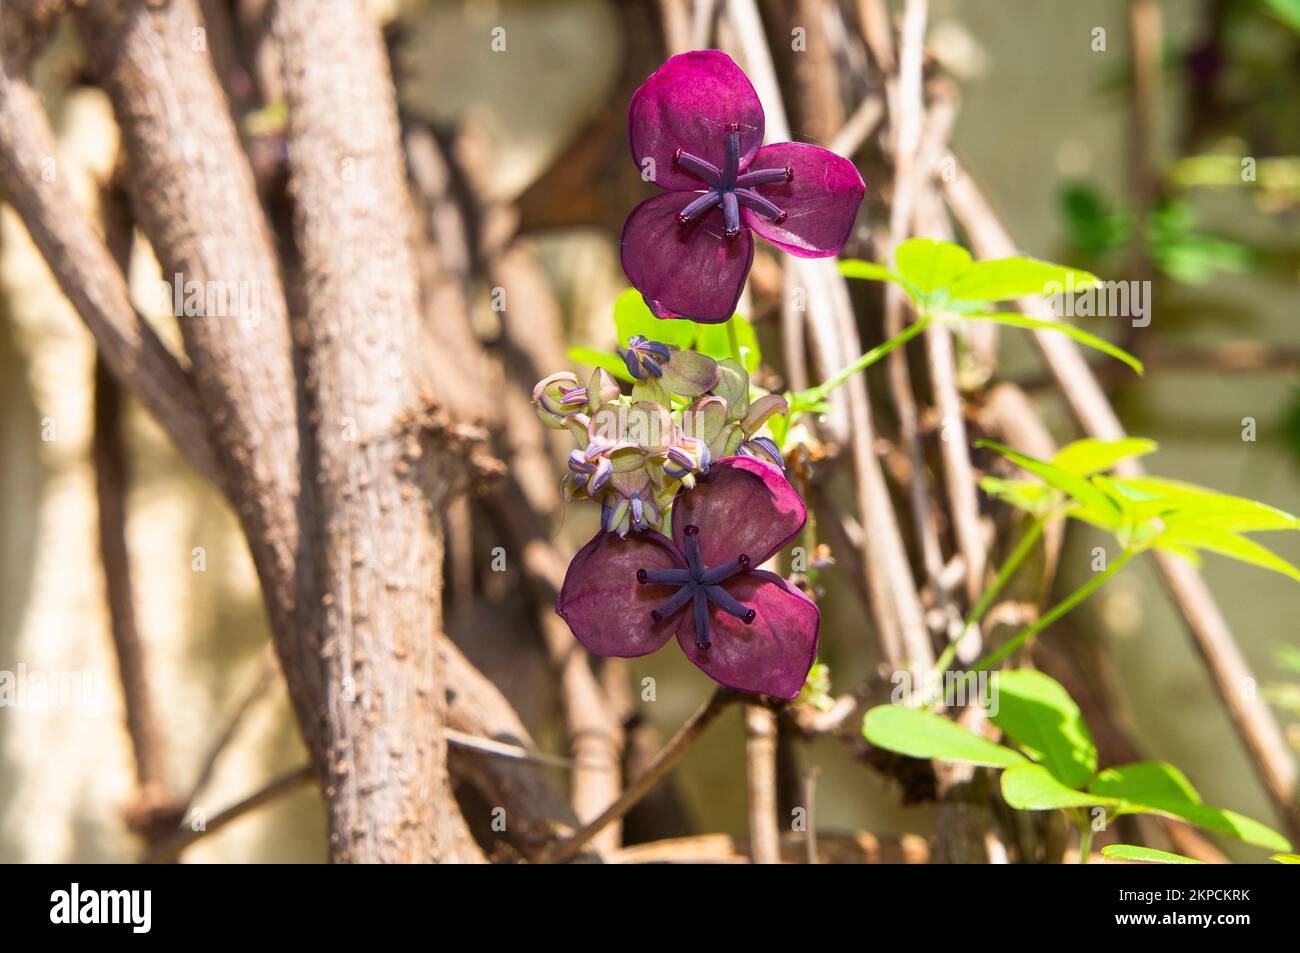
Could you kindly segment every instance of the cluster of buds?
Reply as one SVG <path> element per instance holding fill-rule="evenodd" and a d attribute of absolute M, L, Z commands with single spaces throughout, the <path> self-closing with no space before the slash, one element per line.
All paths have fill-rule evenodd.
<path fill-rule="evenodd" d="M 771 438 L 757 434 L 769 417 L 789 411 L 785 398 L 767 393 L 752 400 L 748 374 L 739 362 L 729 359 L 719 361 L 700 353 L 634 336 L 618 351 L 633 382 L 630 395 L 625 395 L 611 372 L 598 367 L 585 385 L 572 372 L 555 373 L 536 384 L 532 399 L 540 420 L 550 428 L 567 430 L 575 439 L 563 485 L 566 499 L 587 498 L 602 505 L 602 529 L 625 537 L 628 531 L 659 530 L 679 488 L 693 489 L 697 476 L 707 473 L 712 462 L 731 456 L 752 456 L 783 467 L 780 450 Z"/>

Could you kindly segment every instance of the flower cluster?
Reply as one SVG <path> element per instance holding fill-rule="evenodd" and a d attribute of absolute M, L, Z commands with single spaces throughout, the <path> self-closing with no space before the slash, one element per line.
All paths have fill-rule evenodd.
<path fill-rule="evenodd" d="M 532 396 L 539 417 L 548 427 L 567 430 L 575 439 L 563 485 L 566 498 L 587 498 L 602 505 L 602 529 L 624 537 L 629 531 L 661 530 L 667 512 L 680 488 L 691 489 L 716 460 L 738 455 L 758 458 L 782 467 L 781 453 L 773 440 L 758 433 L 770 416 L 788 412 L 786 398 L 769 393 L 752 400 L 748 373 L 732 359 L 718 361 L 699 353 L 634 335 L 619 352 L 634 382 L 630 396 L 624 395 L 610 371 L 598 367 L 585 385 L 571 372 L 556 373 L 537 383 Z"/>
<path fill-rule="evenodd" d="M 784 477 L 779 447 L 758 431 L 773 414 L 789 412 L 784 397 L 764 393 L 752 398 L 748 375 L 741 364 L 635 336 L 618 352 L 634 382 L 627 396 L 609 371 L 598 367 L 585 385 L 572 373 L 553 374 L 538 383 L 532 396 L 539 418 L 549 427 L 568 430 L 576 440 L 563 484 L 566 497 L 591 499 L 602 506 L 601 529 L 570 562 L 556 607 L 582 645 L 599 655 L 629 657 L 651 653 L 674 637 L 691 661 L 720 684 L 743 691 L 793 699 L 799 694 L 815 655 L 820 616 L 814 602 L 779 576 L 759 568 L 800 532 L 806 520 L 805 505 Z"/>

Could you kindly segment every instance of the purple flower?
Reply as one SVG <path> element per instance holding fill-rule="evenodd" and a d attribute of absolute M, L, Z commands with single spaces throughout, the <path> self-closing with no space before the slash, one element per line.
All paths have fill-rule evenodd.
<path fill-rule="evenodd" d="M 626 220 L 620 253 L 625 273 L 657 316 L 720 324 L 732 316 L 753 259 L 752 231 L 797 257 L 828 257 L 839 253 L 850 233 L 866 188 L 852 162 L 813 145 L 789 142 L 763 145 L 764 113 L 752 85 L 728 55 L 715 51 L 695 51 L 673 56 L 636 91 L 630 106 L 629 135 L 633 157 L 648 178 L 668 192 L 641 202 Z"/>
<path fill-rule="evenodd" d="M 580 550 L 569 565 L 556 607 L 582 645 L 600 656 L 635 657 L 655 652 L 674 636 L 691 662 L 720 684 L 741 691 L 790 699 L 797 697 L 815 657 L 820 618 L 816 604 L 777 574 L 757 568 L 798 535 L 806 520 L 806 507 L 776 466 L 747 456 L 715 461 L 706 475 L 697 476 L 695 489 L 679 491 L 672 505 L 672 539 L 651 531 L 624 537 L 601 531 Z"/>

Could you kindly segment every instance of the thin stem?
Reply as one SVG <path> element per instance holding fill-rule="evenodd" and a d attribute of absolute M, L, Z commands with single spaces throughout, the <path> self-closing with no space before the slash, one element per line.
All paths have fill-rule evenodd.
<path fill-rule="evenodd" d="M 993 582 L 985 591 L 976 605 L 970 612 L 965 621 L 960 635 L 948 645 L 936 663 L 935 672 L 940 679 L 952 663 L 961 643 L 969 633 L 981 620 L 1012 576 L 1034 548 L 1043 532 L 1044 522 L 1042 518 L 1035 519 L 1016 547 L 1000 568 Z"/>
<path fill-rule="evenodd" d="M 748 782 L 750 854 L 754 864 L 775 864 L 780 862 L 780 834 L 777 813 L 777 727 L 774 713 L 766 706 L 750 704 L 745 706 L 747 778 Z"/>
<path fill-rule="evenodd" d="M 924 314 L 898 334 L 864 353 L 855 361 L 809 392 L 818 399 L 823 399 L 857 373 L 869 367 L 912 338 L 923 332 L 932 320 L 928 314 Z"/>
<path fill-rule="evenodd" d="M 733 693 L 719 688 L 687 721 L 657 755 L 642 774 L 632 781 L 622 794 L 599 815 L 571 837 L 556 844 L 538 858 L 538 863 L 562 863 L 570 859 L 605 827 L 624 816 L 633 806 L 646 796 L 680 759 L 684 753 L 735 697 Z"/>
<path fill-rule="evenodd" d="M 1097 574 L 1093 578 L 1073 592 L 1036 621 L 975 665 L 971 671 L 978 672 L 991 669 L 1007 656 L 1017 650 L 1031 638 L 1046 628 L 1086 599 L 1127 563 L 1138 550 L 1127 549 L 1102 572 Z"/>
<path fill-rule="evenodd" d="M 144 859 L 148 863 L 166 863 L 176 860 L 183 851 L 196 841 L 214 833 L 246 814 L 313 780 L 314 772 L 310 764 L 305 764 L 274 779 L 257 791 L 208 820 L 203 827 L 197 829 L 185 824 L 168 837 L 152 847 Z"/>
<path fill-rule="evenodd" d="M 742 357 L 735 317 L 733 315 L 726 323 L 730 348 L 732 355 L 737 362 L 743 366 L 744 363 Z"/>
<path fill-rule="evenodd" d="M 1091 847 L 1093 832 L 1091 824 L 1086 821 L 1079 826 L 1080 833 L 1079 856 L 1079 864 L 1088 864 Z"/>

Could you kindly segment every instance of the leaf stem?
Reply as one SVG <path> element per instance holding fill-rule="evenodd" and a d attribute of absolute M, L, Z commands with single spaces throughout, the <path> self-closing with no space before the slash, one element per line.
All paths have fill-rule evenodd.
<path fill-rule="evenodd" d="M 803 393 L 820 401 L 856 374 L 877 362 L 891 352 L 925 330 L 932 320 L 928 313 L 922 313 L 915 322 L 896 335 L 864 353 L 852 363 L 818 386 Z"/>
<path fill-rule="evenodd" d="M 1088 864 L 1090 855 L 1093 832 L 1091 824 L 1085 821 L 1079 827 L 1080 838 L 1079 851 L 1079 858 L 1078 862 L 1081 864 Z"/>
<path fill-rule="evenodd" d="M 744 363 L 742 357 L 735 317 L 733 315 L 726 323 L 731 353 L 737 363 L 743 367 Z"/>
<path fill-rule="evenodd" d="M 959 646 L 992 605 L 1011 577 L 1031 552 L 1042 535 L 1044 520 L 1036 517 L 1016 547 L 1000 568 L 994 580 L 968 615 L 959 636 L 948 644 L 936 663 L 934 670 L 940 679 L 952 664 Z"/>
<path fill-rule="evenodd" d="M 1137 553 L 1138 549 L 1126 549 L 1109 566 L 1070 594 L 1037 620 L 975 665 L 971 671 L 978 672 L 993 668 L 1003 659 L 1020 648 L 1030 639 L 1048 627 L 1076 606 L 1085 600 L 1130 560 Z"/>

